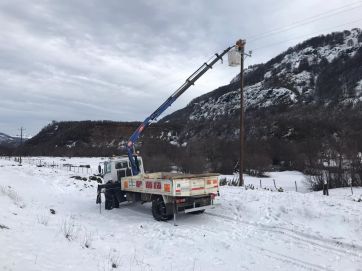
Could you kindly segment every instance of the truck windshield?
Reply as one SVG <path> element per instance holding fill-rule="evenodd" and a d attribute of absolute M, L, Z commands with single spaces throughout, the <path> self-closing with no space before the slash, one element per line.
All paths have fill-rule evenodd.
<path fill-rule="evenodd" d="M 118 162 L 115 164 L 115 168 L 118 169 L 125 169 L 129 166 L 128 165 L 127 161 L 121 161 L 123 162 Z"/>
<path fill-rule="evenodd" d="M 105 166 L 105 173 L 110 173 L 111 171 L 111 163 L 107 163 L 106 161 Z"/>

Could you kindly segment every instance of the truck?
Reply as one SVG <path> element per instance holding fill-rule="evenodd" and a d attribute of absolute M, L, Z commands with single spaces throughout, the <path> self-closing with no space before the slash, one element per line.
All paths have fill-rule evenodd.
<path fill-rule="evenodd" d="M 153 122 L 170 106 L 207 71 L 226 54 L 235 48 L 240 51 L 245 43 L 240 40 L 235 45 L 228 47 L 220 54 L 216 54 L 211 59 L 200 66 L 194 73 L 190 75 L 180 87 L 148 117 L 143 121 L 130 137 L 125 147 L 128 156 L 122 156 L 111 158 L 107 161 L 100 163 L 98 169 L 103 178 L 103 183 L 98 185 L 96 204 L 102 204 L 102 193 L 105 198 L 105 209 L 110 210 L 114 208 L 119 208 L 120 203 L 125 202 L 152 202 L 152 213 L 155 220 L 164 221 L 172 219 L 176 220 L 176 214 L 183 213 L 199 214 L 210 208 L 214 208 L 214 198 L 219 195 L 218 174 L 214 173 L 194 174 L 186 174 L 174 172 L 164 172 L 146 173 L 142 159 L 135 150 L 135 144 L 145 129 Z"/>
<path fill-rule="evenodd" d="M 105 183 L 98 185 L 97 203 L 101 203 L 101 193 L 105 194 L 105 209 L 109 210 L 115 208 L 119 208 L 121 202 L 152 202 L 152 214 L 154 218 L 159 221 L 165 221 L 174 218 L 176 214 L 183 213 L 199 214 L 214 206 L 213 201 L 219 193 L 218 174 L 211 173 L 201 174 L 186 174 L 167 172 L 145 173 L 141 156 L 137 157 L 140 173 L 136 175 L 132 175 L 131 166 L 127 156 L 115 157 L 103 163 L 100 170 L 103 171 L 103 179 Z"/>

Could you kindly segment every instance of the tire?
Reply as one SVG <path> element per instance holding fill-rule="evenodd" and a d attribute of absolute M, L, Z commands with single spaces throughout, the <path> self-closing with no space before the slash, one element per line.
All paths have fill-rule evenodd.
<path fill-rule="evenodd" d="M 106 210 L 110 210 L 113 209 L 113 195 L 109 192 L 106 190 L 105 193 L 105 208 Z"/>
<path fill-rule="evenodd" d="M 205 212 L 205 210 L 201 210 L 192 212 L 188 213 L 190 214 L 195 214 L 193 215 L 201 214 Z"/>
<path fill-rule="evenodd" d="M 173 218 L 173 215 L 167 214 L 166 210 L 166 206 L 162 197 L 156 197 L 152 202 L 152 213 L 155 220 L 160 221 L 165 221 L 169 220 Z"/>
<path fill-rule="evenodd" d="M 106 189 L 105 196 L 105 209 L 108 210 L 112 210 L 114 208 L 119 208 L 119 202 L 113 192 L 107 191 Z"/>

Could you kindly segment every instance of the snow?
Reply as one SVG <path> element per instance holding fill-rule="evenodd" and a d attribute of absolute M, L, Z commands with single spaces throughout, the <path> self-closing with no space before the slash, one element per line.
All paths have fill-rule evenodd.
<path fill-rule="evenodd" d="M 3 142 L 8 143 L 9 143 L 15 140 L 14 139 L 14 138 L 5 134 L 1 133 L 0 134 L 0 143 L 5 143 Z"/>
<path fill-rule="evenodd" d="M 265 108 L 274 105 L 284 102 L 290 104 L 296 103 L 297 101 L 295 93 L 290 90 L 286 88 L 263 88 L 261 82 L 251 86 L 247 86 L 245 89 L 245 102 L 246 108 L 253 107 Z"/>
<path fill-rule="evenodd" d="M 362 96 L 362 80 L 360 80 L 357 84 L 356 89 L 355 87 L 356 93 L 357 96 Z"/>
<path fill-rule="evenodd" d="M 244 174 L 243 179 L 244 177 L 244 182 L 246 186 L 252 185 L 255 188 L 260 188 L 265 189 L 276 190 L 274 187 L 281 188 L 285 191 L 296 191 L 295 182 L 297 185 L 297 191 L 304 193 L 309 192 L 309 188 L 306 181 L 305 175 L 300 172 L 296 171 L 284 171 L 282 172 L 267 172 L 264 174 L 268 177 L 255 177 Z M 222 179 L 226 178 L 230 182 L 236 177 L 232 175 L 221 175 L 218 179 Z M 275 186 L 273 185 L 275 181 Z"/>
<path fill-rule="evenodd" d="M 262 189 L 248 190 L 238 187 L 221 187 L 216 208 L 201 215 L 179 215 L 177 228 L 171 223 L 157 222 L 153 220 L 149 204 L 123 204 L 121 208 L 99 213 L 99 206 L 95 204 L 96 188 L 97 183 L 72 179 L 73 172 L 25 164 L 18 166 L 13 162 L 0 159 L 0 240 L 0 270 L 7 270 L 142 270 L 325 270 L 361 270 L 362 262 L 362 203 L 352 200 L 362 194 L 362 188 L 355 188 L 353 197 L 348 189 L 330 190 L 330 197 L 322 196 L 320 192 L 304 193 L 293 192 L 294 180 L 301 184 L 303 177 L 301 173 L 294 172 L 270 173 L 270 177 L 262 180 L 264 186 L 269 186 L 268 180 L 276 179 L 277 186 L 289 187 L 287 192 L 275 192 Z M 90 164 L 93 170 L 102 160 L 98 158 L 68 158 L 64 161 L 59 158 L 49 157 L 43 160 L 65 162 L 73 161 L 74 164 Z M 247 182 L 259 182 L 259 178 L 246 177 Z M 69 237 L 65 238 L 64 229 L 68 229 Z M 57 213 L 51 214 L 48 209 L 54 209 Z M 111 267 L 113 262 L 117 268 Z M 87 176 L 81 173 L 76 175 Z"/>
<path fill-rule="evenodd" d="M 264 88 L 262 83 L 260 82 L 253 85 L 244 87 L 244 96 L 245 108 L 248 109 L 252 107 L 265 108 L 273 105 L 277 105 L 283 103 L 290 104 L 294 104 L 298 102 L 296 94 L 292 91 L 286 88 Z M 189 120 L 197 120 L 210 119 L 215 120 L 220 117 L 231 115 L 240 109 L 240 89 L 226 93 L 215 99 L 211 97 L 207 101 L 202 101 L 194 106 L 196 107 L 190 115 Z"/>
<path fill-rule="evenodd" d="M 271 71 L 267 71 L 264 75 L 264 79 L 266 79 L 270 78 L 272 74 L 271 75 Z"/>

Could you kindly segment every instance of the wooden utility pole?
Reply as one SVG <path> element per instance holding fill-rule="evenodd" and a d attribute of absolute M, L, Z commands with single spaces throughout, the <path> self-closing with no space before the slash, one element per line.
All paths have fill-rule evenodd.
<path fill-rule="evenodd" d="M 239 186 L 244 186 L 243 172 L 244 158 L 244 105 L 243 88 L 243 84 L 244 58 L 244 54 L 246 41 L 244 40 L 238 40 L 236 43 L 236 47 L 240 53 L 241 60 L 240 63 L 240 149 L 239 170 Z"/>
<path fill-rule="evenodd" d="M 22 126 L 20 129 L 20 143 L 19 158 L 19 163 L 22 164 L 22 157 L 21 152 L 22 154 L 23 137 L 23 131 L 25 130 Z"/>

